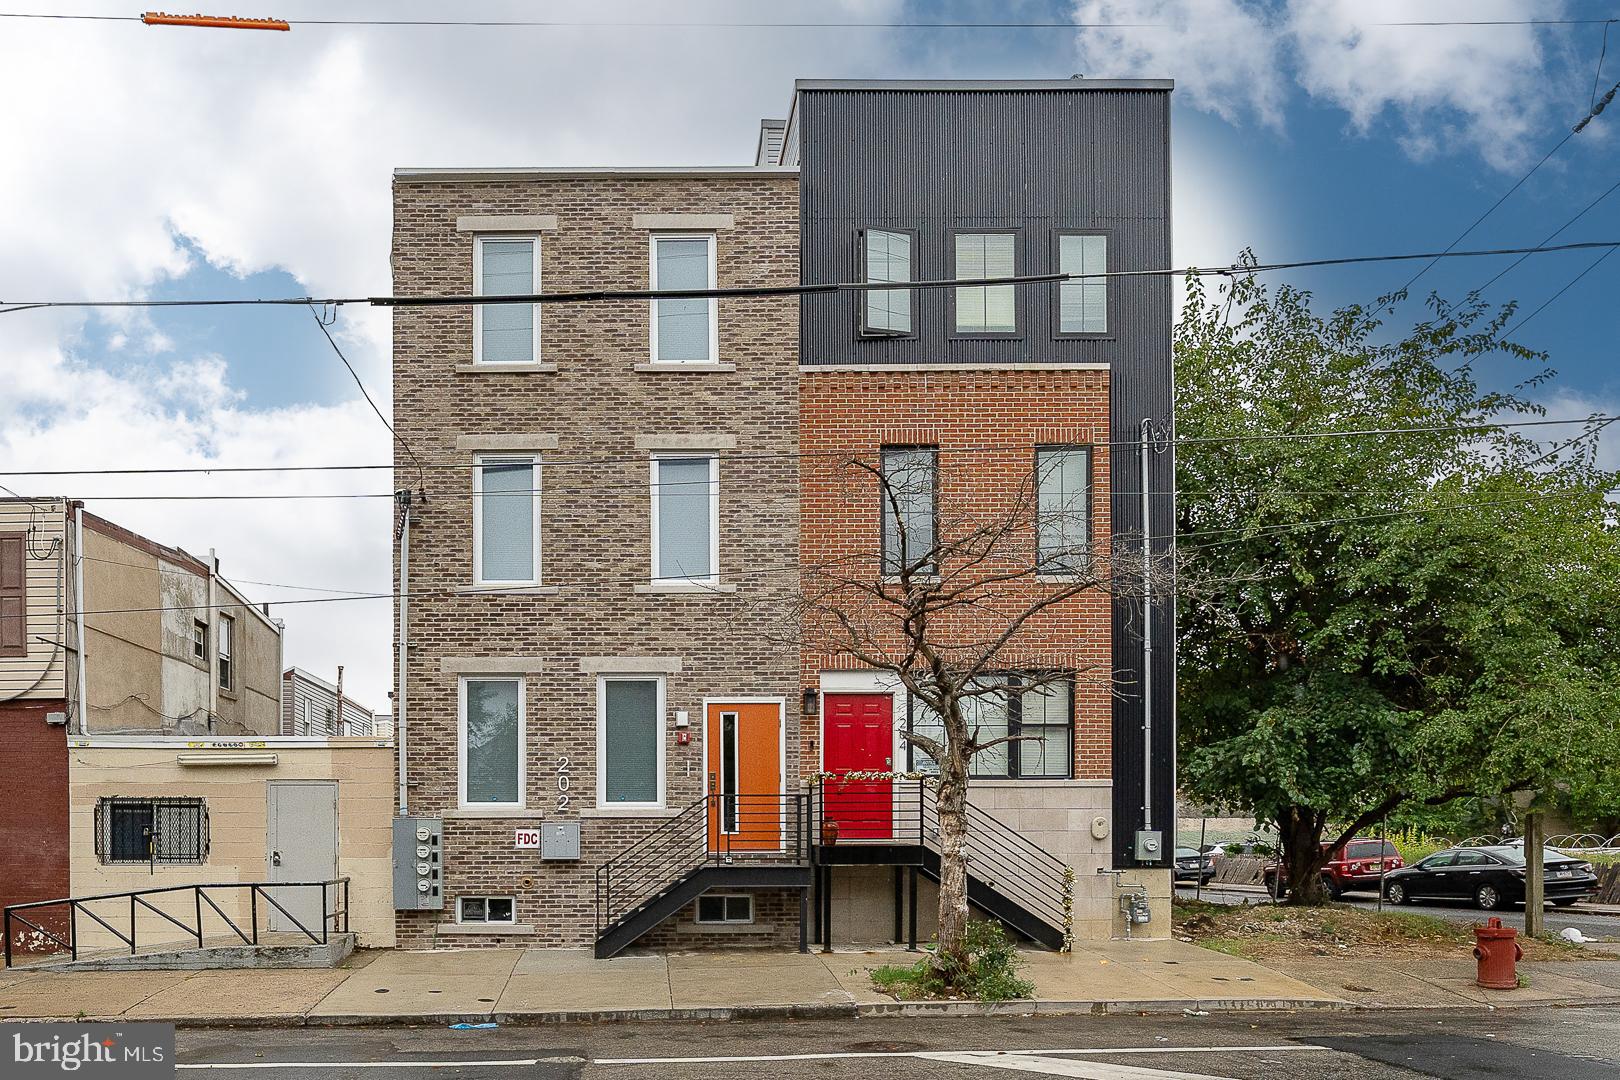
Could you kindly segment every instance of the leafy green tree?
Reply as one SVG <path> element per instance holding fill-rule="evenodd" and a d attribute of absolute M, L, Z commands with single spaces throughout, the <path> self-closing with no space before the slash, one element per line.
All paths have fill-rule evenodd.
<path fill-rule="evenodd" d="M 1195 279 L 1177 333 L 1178 551 L 1187 593 L 1179 614 L 1182 783 L 1198 798 L 1247 808 L 1276 826 L 1283 844 L 1291 900 L 1320 903 L 1327 852 L 1389 814 L 1526 790 L 1555 791 L 1588 806 L 1620 806 L 1620 536 L 1608 496 L 1616 478 L 1595 465 L 1597 418 L 1582 428 L 1491 428 L 1541 413 L 1525 393 L 1551 376 L 1542 356 L 1503 339 L 1513 309 L 1432 301 L 1431 316 L 1398 341 L 1385 340 L 1376 310 L 1352 307 L 1317 316 L 1308 293 L 1240 277 L 1213 293 Z M 1487 392 L 1474 379 L 1473 366 L 1506 360 L 1535 368 L 1515 392 Z M 1311 437 L 1341 430 L 1378 434 Z"/>

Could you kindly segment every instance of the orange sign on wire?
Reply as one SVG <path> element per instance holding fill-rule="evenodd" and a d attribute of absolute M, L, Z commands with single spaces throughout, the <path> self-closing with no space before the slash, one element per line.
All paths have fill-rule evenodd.
<path fill-rule="evenodd" d="M 142 14 L 142 22 L 147 25 L 161 25 L 237 29 L 289 31 L 291 25 L 285 20 L 265 18 L 242 18 L 233 16 L 179 15 L 149 11 Z"/>

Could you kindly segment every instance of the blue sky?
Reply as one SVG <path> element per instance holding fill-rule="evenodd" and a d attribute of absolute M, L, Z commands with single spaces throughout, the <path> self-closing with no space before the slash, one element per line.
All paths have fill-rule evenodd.
<path fill-rule="evenodd" d="M 300 27 L 285 35 L 150 29 L 135 23 L 7 23 L 0 34 L 0 99 L 11 103 L 0 155 L 0 298 L 366 295 L 388 289 L 389 171 L 399 165 L 718 164 L 750 161 L 759 117 L 784 115 L 794 77 L 1173 77 L 1177 262 L 1226 263 L 1247 245 L 1266 261 L 1442 248 L 1561 137 L 1589 105 L 1602 27 L 1377 27 L 1394 19 L 1587 18 L 1612 12 L 1586 0 L 963 0 L 781 0 L 768 6 L 732 0 L 558 0 L 544 8 L 549 18 L 612 20 L 1082 21 L 1152 27 L 966 31 L 687 29 L 446 30 Z M 388 461 L 390 442 L 303 309 L 14 314 L 0 319 L 0 461 L 9 469 Z M 388 586 L 388 506 L 377 500 L 223 503 L 110 500 L 116 494 L 364 492 L 389 488 L 386 475 L 270 475 L 253 479 L 36 481 L 29 490 L 90 498 L 91 508 L 166 542 L 221 553 L 227 574 L 290 585 L 372 589 Z M 1620 262 L 1611 258 L 1535 318 L 1520 339 L 1550 352 L 1560 378 L 1538 392 L 1555 416 L 1620 409 L 1612 290 Z M 1465 243 L 1467 247 L 1535 244 L 1616 181 L 1618 108 L 1574 138 Z M 345 662 L 352 685 L 381 708 L 389 670 L 387 603 L 286 607 L 289 661 L 321 672 Z M 385 313 L 346 309 L 334 331 L 370 387 L 387 397 L 390 329 Z M 1576 253 L 1530 259 L 1486 295 L 1532 311 L 1596 256 Z M 1315 291 L 1325 304 L 1364 300 L 1403 282 L 1412 269 L 1388 265 L 1273 275 Z M 1455 261 L 1430 270 L 1419 286 L 1457 298 L 1504 265 L 1500 260 Z M 471 5 L 345 0 L 343 14 L 395 18 L 467 15 Z M 1620 239 L 1620 193 L 1559 239 Z M 536 7 L 516 0 L 485 0 L 478 16 L 532 19 Z M 1509 387 L 1527 372 L 1499 361 L 1481 367 L 1484 382 Z M 290 18 L 332 14 L 319 0 L 284 0 L 277 13 Z M 128 15 L 118 0 L 85 0 L 76 10 Z M 1420 294 L 1393 322 L 1396 331 L 1422 317 Z M 308 593 L 258 586 L 249 594 L 274 601 Z M 1604 77 L 1620 80 L 1620 35 Z"/>

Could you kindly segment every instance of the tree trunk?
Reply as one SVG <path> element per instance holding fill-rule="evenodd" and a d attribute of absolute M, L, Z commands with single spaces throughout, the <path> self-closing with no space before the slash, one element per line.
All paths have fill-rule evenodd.
<path fill-rule="evenodd" d="M 938 893 L 938 949 L 936 962 L 940 970 L 954 974 L 965 969 L 967 963 L 966 934 L 968 923 L 967 876 L 965 849 L 967 832 L 966 811 L 966 789 L 967 761 L 958 742 L 952 739 L 945 760 L 941 762 L 937 800 L 940 829 L 940 881 Z"/>
<path fill-rule="evenodd" d="M 1320 843 L 1325 823 L 1321 814 L 1308 807 L 1293 806 L 1278 821 L 1282 852 L 1278 864 L 1286 868 L 1289 904 L 1320 906 L 1326 901 L 1321 875 L 1328 858 Z"/>

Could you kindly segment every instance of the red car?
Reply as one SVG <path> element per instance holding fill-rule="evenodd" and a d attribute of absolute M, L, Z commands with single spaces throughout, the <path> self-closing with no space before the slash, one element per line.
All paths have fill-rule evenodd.
<path fill-rule="evenodd" d="M 1379 889 L 1381 874 L 1401 868 L 1404 864 L 1394 844 L 1374 838 L 1354 838 L 1333 856 L 1322 870 L 1323 887 L 1329 898 L 1336 899 L 1343 893 L 1353 891 L 1368 891 L 1376 893 Z M 1268 892 L 1276 892 L 1275 880 L 1279 865 L 1274 861 L 1264 866 L 1263 875 Z M 1287 872 L 1283 870 L 1283 884 L 1287 882 Z"/>

